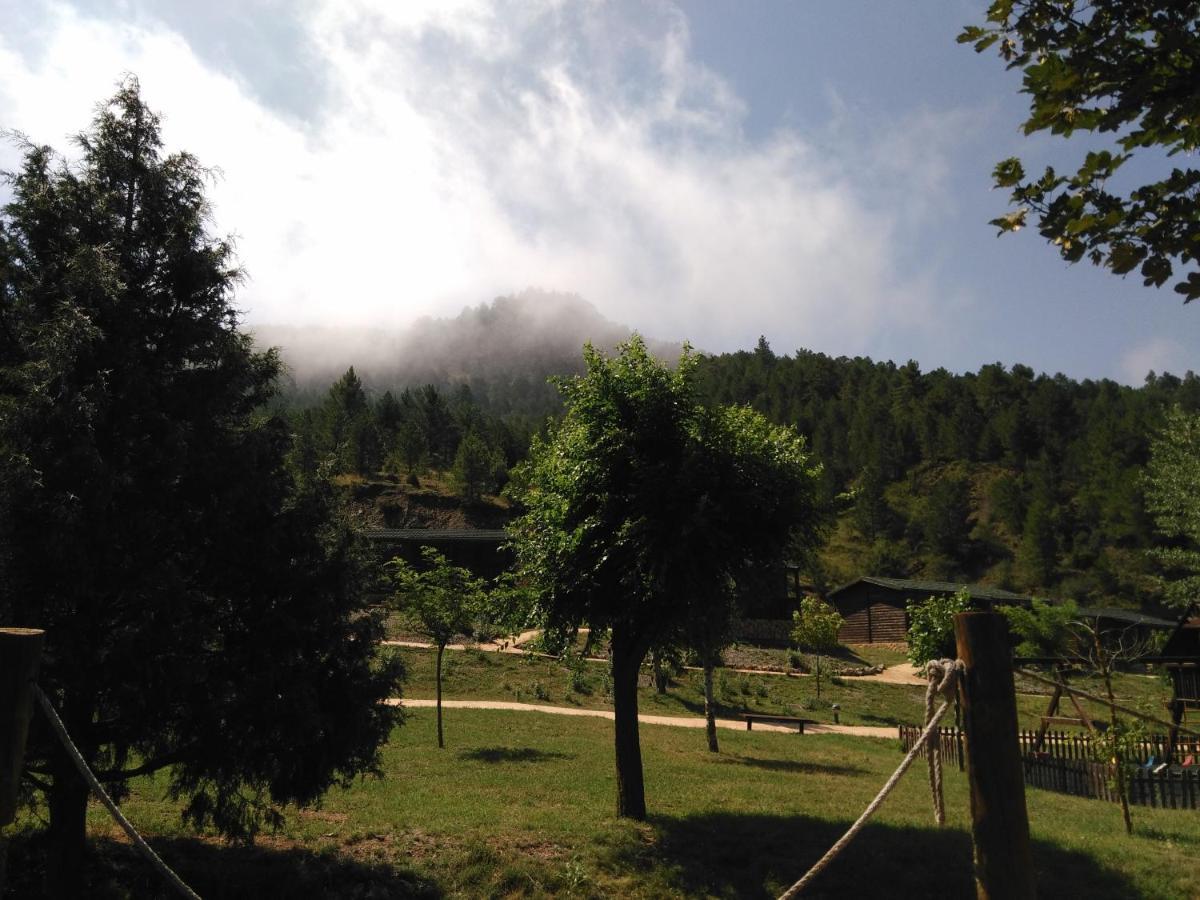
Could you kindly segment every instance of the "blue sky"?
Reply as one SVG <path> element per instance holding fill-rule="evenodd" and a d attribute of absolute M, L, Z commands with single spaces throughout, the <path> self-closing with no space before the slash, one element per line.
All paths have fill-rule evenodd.
<path fill-rule="evenodd" d="M 1018 132 L 1025 108 L 1017 74 L 953 41 L 963 25 L 981 20 L 985 2 L 567 2 L 313 0 L 283 3 L 0 0 L 0 125 L 62 149 L 124 72 L 137 73 L 147 100 L 164 114 L 166 142 L 222 170 L 212 187 L 215 226 L 234 235 L 249 279 L 238 294 L 248 323 L 400 325 L 420 315 L 443 314 L 530 286 L 580 293 L 611 317 L 663 339 L 687 339 L 709 351 L 749 347 L 763 333 L 780 353 L 800 347 L 967 370 L 993 361 L 1139 384 L 1148 369 L 1180 372 L 1196 367 L 1199 308 L 1184 307 L 1175 295 L 1083 265 L 1068 266 L 1031 230 L 999 239 L 987 221 L 1007 209 L 988 176 L 997 159 L 1019 153 L 1031 166 L 1069 163 L 1082 148 Z M 8 146 L 0 150 L 0 169 L 17 159 Z"/>

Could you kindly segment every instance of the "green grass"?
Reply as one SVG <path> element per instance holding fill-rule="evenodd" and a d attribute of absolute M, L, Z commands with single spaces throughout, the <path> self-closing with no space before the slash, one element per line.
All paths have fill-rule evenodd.
<path fill-rule="evenodd" d="M 924 687 L 896 685 L 851 678 L 823 679 L 821 701 L 815 699 L 815 678 L 748 674 L 718 670 L 716 680 L 719 715 L 733 718 L 743 711 L 800 715 L 820 721 L 833 722 L 831 703 L 839 703 L 842 724 L 886 726 L 921 723 L 924 715 Z M 446 699 L 489 699 L 611 709 L 611 697 L 607 690 L 607 667 L 601 663 L 585 663 L 576 680 L 584 690 L 573 690 L 570 670 L 563 662 L 543 657 L 466 651 L 446 653 L 443 689 Z M 703 715 L 702 673 L 688 670 L 675 679 L 667 694 L 655 693 L 645 674 L 639 696 L 639 711 L 650 715 Z M 1125 674 L 1116 678 L 1117 695 L 1135 707 L 1160 717 L 1170 690 L 1161 679 Z M 409 673 L 404 695 L 429 700 L 435 696 L 433 651 L 400 649 Z M 1024 728 L 1036 728 L 1047 704 L 1048 696 L 1018 694 L 1020 725 Z M 1102 690 L 1094 679 L 1079 678 L 1071 683 L 1097 694 Z M 1059 715 L 1073 715 L 1073 709 L 1065 699 L 1060 705 Z M 1095 716 L 1103 713 L 1099 705 L 1085 704 Z"/>
<path fill-rule="evenodd" d="M 311 896 L 340 897 L 774 897 L 819 857 L 861 810 L 901 759 L 894 742 L 845 737 L 721 732 L 722 754 L 708 754 L 700 730 L 642 726 L 649 824 L 615 820 L 611 724 L 603 720 L 456 709 L 447 715 L 447 749 L 437 750 L 432 711 L 415 711 L 383 751 L 382 774 L 330 792 L 319 810 L 286 809 L 284 828 L 249 850 L 191 836 L 179 826 L 177 805 L 163 798 L 163 779 L 140 780 L 124 809 L 205 898 Z M 1200 896 L 1200 818 L 1193 813 L 1134 808 L 1135 836 L 1124 836 L 1117 805 L 1031 790 L 1027 794 L 1041 896 L 1104 898 L 1180 898 Z M 906 777 L 872 823 L 815 886 L 809 897 L 959 897 L 972 895 L 966 778 L 955 770 L 946 774 L 948 824 L 934 829 L 925 779 L 919 768 Z M 94 879 L 96 897 L 164 896 L 153 873 L 120 842 L 102 809 L 88 814 L 105 863 Z M 36 863 L 28 841 L 16 841 L 9 864 L 14 888 L 25 886 Z"/>

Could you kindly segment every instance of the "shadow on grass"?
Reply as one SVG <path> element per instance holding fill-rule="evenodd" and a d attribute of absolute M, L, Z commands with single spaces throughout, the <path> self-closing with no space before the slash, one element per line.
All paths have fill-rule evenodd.
<path fill-rule="evenodd" d="M 825 774 L 843 776 L 850 776 L 864 774 L 869 771 L 858 766 L 815 763 L 811 762 L 738 756 L 722 756 L 715 761 L 724 764 L 744 765 L 768 770 L 815 774 Z"/>
<path fill-rule="evenodd" d="M 491 763 L 512 762 L 541 762 L 553 760 L 575 758 L 575 754 L 568 754 L 555 751 L 545 751 L 533 748 L 487 747 L 458 753 L 460 759 Z"/>
<path fill-rule="evenodd" d="M 714 813 L 687 817 L 651 817 L 657 840 L 624 840 L 611 846 L 610 865 L 648 872 L 666 866 L 671 887 L 688 895 L 748 898 L 775 898 L 808 870 L 844 832 L 847 825 L 803 816 L 776 816 L 756 814 Z M 971 836 L 965 831 L 869 824 L 806 891 L 805 898 L 922 897 L 974 897 Z M 1091 900 L 1118 900 L 1138 895 L 1135 885 L 1119 872 L 1107 868 L 1088 856 L 1043 842 L 1034 842 L 1033 855 L 1040 896 L 1087 897 Z"/>
<path fill-rule="evenodd" d="M 382 862 L 356 860 L 346 855 L 289 847 L 227 845 L 197 838 L 155 838 L 151 844 L 169 866 L 205 900 L 250 900 L 254 898 L 329 898 L 333 900 L 375 898 L 438 898 L 445 896 L 433 881 L 404 867 Z M 105 900 L 179 897 L 161 876 L 131 845 L 106 838 L 92 839 L 87 881 L 89 898 Z M 15 837 L 10 845 L 8 897 L 42 897 L 45 869 L 45 844 L 43 834 Z"/>

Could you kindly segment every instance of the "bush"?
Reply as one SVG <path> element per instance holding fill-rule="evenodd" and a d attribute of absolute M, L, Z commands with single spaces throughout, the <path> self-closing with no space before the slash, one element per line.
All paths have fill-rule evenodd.
<path fill-rule="evenodd" d="M 935 595 L 921 602 L 908 602 L 908 611 L 910 622 L 908 633 L 909 656 L 912 663 L 919 666 L 931 660 L 954 657 L 955 653 L 953 622 L 954 614 L 971 610 L 971 598 L 966 589 L 962 588 L 953 595 Z"/>

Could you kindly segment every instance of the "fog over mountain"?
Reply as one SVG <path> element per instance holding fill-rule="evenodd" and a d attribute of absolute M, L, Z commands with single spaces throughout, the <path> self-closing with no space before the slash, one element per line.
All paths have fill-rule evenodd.
<path fill-rule="evenodd" d="M 321 391 L 352 365 L 367 385 L 378 392 L 427 383 L 443 386 L 465 384 L 485 403 L 499 394 L 513 396 L 515 387 L 539 395 L 554 392 L 544 383 L 549 375 L 582 372 L 582 346 L 588 341 L 606 351 L 632 336 L 631 328 L 605 318 L 592 304 L 577 295 L 531 289 L 465 309 L 456 318 L 422 318 L 404 330 L 374 329 L 360 327 L 260 325 L 249 328 L 259 345 L 278 347 L 287 366 L 291 389 L 298 393 Z M 666 360 L 677 359 L 681 345 L 647 338 L 651 351 Z"/>

